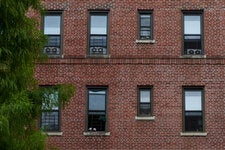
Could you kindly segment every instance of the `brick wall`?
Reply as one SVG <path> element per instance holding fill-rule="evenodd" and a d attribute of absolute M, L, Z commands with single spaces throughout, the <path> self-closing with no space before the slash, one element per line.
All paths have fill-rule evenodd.
<path fill-rule="evenodd" d="M 43 2 L 47 10 L 63 10 L 63 52 L 64 58 L 55 59 L 51 59 L 47 62 L 37 64 L 36 71 L 36 77 L 41 85 L 52 85 L 60 83 L 71 83 L 75 85 L 76 91 L 69 104 L 62 110 L 61 125 L 62 136 L 50 136 L 49 141 L 49 145 L 55 145 L 62 149 L 68 150 L 77 149 L 202 149 L 206 150 L 217 149 L 225 149 L 225 101 L 224 97 L 225 83 L 224 79 L 225 63 L 225 1 L 211 0 L 207 1 L 191 0 L 182 0 L 178 1 L 172 0 L 91 0 L 93 1 L 71 0 L 66 1 L 60 0 L 45 0 Z M 182 86 L 204 86 L 205 108 L 205 131 L 208 135 L 203 137 L 195 136 L 181 136 L 182 128 L 182 107 Z M 87 93 L 86 85 L 104 85 L 108 86 L 107 110 L 108 118 L 108 130 L 111 136 L 83 136 L 86 125 Z M 182 10 L 204 10 L 204 50 L 206 58 L 195 59 L 191 58 L 182 58 Z M 96 10 L 109 10 L 109 50 L 110 58 L 87 58 L 88 26 L 88 10 Z M 153 86 L 153 114 L 156 118 L 151 121 L 144 121 L 134 120 L 137 113 L 137 85 L 149 85 Z M 148 9 L 153 10 L 154 22 L 154 40 L 157 42 L 153 44 L 138 44 L 134 42 L 138 37 L 138 9 Z"/>

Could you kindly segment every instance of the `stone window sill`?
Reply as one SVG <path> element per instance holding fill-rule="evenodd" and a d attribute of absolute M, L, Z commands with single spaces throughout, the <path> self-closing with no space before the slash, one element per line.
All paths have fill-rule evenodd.
<path fill-rule="evenodd" d="M 179 57 L 182 58 L 197 58 L 195 59 L 202 58 L 206 58 L 206 55 L 183 55 Z"/>
<path fill-rule="evenodd" d="M 154 121 L 155 120 L 155 116 L 143 116 L 145 117 L 141 116 L 135 116 L 135 120 L 146 121 Z"/>
<path fill-rule="evenodd" d="M 45 132 L 47 135 L 52 136 L 62 136 L 63 134 L 63 132 Z"/>
<path fill-rule="evenodd" d="M 110 132 L 101 132 L 95 131 L 97 132 L 83 132 L 83 135 L 86 136 L 110 136 Z"/>
<path fill-rule="evenodd" d="M 144 40 L 138 39 L 140 40 L 136 40 L 135 43 L 138 44 L 152 44 L 156 43 L 155 40 Z"/>
<path fill-rule="evenodd" d="M 204 137 L 208 135 L 207 134 L 206 132 L 181 132 L 181 134 L 179 135 L 184 136 L 200 136 Z"/>
<path fill-rule="evenodd" d="M 94 55 L 86 55 L 86 58 L 110 58 L 110 55 L 96 55 L 92 54 Z"/>
<path fill-rule="evenodd" d="M 57 55 L 50 55 L 46 54 L 47 57 L 51 59 L 60 59 L 64 58 L 64 55 L 61 54 Z"/>

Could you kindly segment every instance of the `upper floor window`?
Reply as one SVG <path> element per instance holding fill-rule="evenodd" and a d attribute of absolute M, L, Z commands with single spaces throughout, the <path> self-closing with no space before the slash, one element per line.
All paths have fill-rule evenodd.
<path fill-rule="evenodd" d="M 183 45 L 184 49 L 183 54 L 186 55 L 202 55 L 203 53 L 203 16 L 202 11 L 197 11 L 192 12 L 187 11 L 183 12 Z"/>
<path fill-rule="evenodd" d="M 46 90 L 43 94 L 42 103 L 42 112 L 41 116 L 40 127 L 45 131 L 51 132 L 52 131 L 58 131 L 60 130 L 59 121 L 60 116 L 59 108 L 58 93 L 57 91 L 51 92 Z"/>
<path fill-rule="evenodd" d="M 48 39 L 44 49 L 44 53 L 50 56 L 54 56 L 61 55 L 62 43 L 61 34 L 62 36 L 61 30 L 62 32 L 61 26 L 62 28 L 62 14 L 59 12 L 49 12 L 45 14 L 43 20 L 43 26 L 44 34 L 48 36 L 47 37 Z"/>
<path fill-rule="evenodd" d="M 153 18 L 152 11 L 139 11 L 139 38 L 142 40 L 152 40 L 153 38 Z"/>
<path fill-rule="evenodd" d="M 98 87 L 94 88 L 88 88 L 88 117 L 87 130 L 90 131 L 106 131 L 106 124 L 107 120 L 106 111 L 107 90 L 106 88 L 102 87 Z"/>
<path fill-rule="evenodd" d="M 183 93 L 184 103 L 183 101 L 184 107 L 183 105 L 184 111 L 184 131 L 203 131 L 204 129 L 204 119 L 203 110 L 203 88 L 199 87 L 200 88 L 192 88 L 186 87 L 183 89 Z"/>
<path fill-rule="evenodd" d="M 150 87 L 139 87 L 138 90 L 138 116 L 151 116 L 152 114 L 152 88 Z"/>
<path fill-rule="evenodd" d="M 107 55 L 108 53 L 108 12 L 91 12 L 90 15 L 89 33 L 89 55 Z"/>

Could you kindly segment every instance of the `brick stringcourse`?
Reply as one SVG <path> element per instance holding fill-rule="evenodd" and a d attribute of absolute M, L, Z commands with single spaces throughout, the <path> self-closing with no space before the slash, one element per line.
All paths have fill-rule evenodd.
<path fill-rule="evenodd" d="M 49 59 L 48 61 L 39 63 L 37 61 L 37 64 L 84 64 L 82 65 L 89 64 L 125 64 L 123 65 L 130 64 L 141 64 L 145 65 L 152 64 L 158 65 L 157 64 L 161 65 L 162 64 L 169 64 L 173 65 L 174 64 L 183 65 L 187 64 L 187 65 L 191 64 L 190 65 L 196 64 L 194 65 L 225 65 L 225 58 L 215 59 L 217 58 L 211 58 L 204 59 L 206 58 L 201 59 L 183 58 L 185 59 L 173 58 L 169 59 L 165 58 L 160 58 L 162 59 L 156 58 L 115 58 L 103 59 L 105 58 L 91 59 L 80 58 L 78 59 Z"/>

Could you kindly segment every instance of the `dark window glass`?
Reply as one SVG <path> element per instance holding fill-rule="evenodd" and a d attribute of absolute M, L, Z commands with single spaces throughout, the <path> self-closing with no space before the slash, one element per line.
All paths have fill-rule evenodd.
<path fill-rule="evenodd" d="M 185 120 L 184 118 L 185 124 L 184 123 L 185 129 L 185 131 L 203 131 L 203 110 L 202 106 L 203 102 L 203 90 L 201 89 L 191 89 L 185 88 L 184 93 L 184 112 Z"/>
<path fill-rule="evenodd" d="M 59 114 L 58 110 L 54 110 L 50 112 L 42 112 L 41 124 L 41 128 L 45 130 L 46 131 L 59 131 Z"/>
<path fill-rule="evenodd" d="M 88 91 L 88 129 L 86 130 L 91 131 L 105 131 L 106 129 L 106 96 L 107 92 L 105 88 L 89 88 Z"/>
<path fill-rule="evenodd" d="M 89 54 L 92 55 L 105 55 L 108 53 L 107 48 L 108 50 L 107 44 L 108 46 L 107 40 L 108 42 L 108 13 L 90 13 L 90 28 L 89 45 Z"/>
<path fill-rule="evenodd" d="M 58 97 L 58 92 L 50 93 L 47 92 L 43 94 L 42 112 L 41 119 L 41 128 L 45 131 L 59 131 L 59 109 L 58 104 L 59 106 Z"/>
<path fill-rule="evenodd" d="M 48 40 L 46 44 L 44 49 L 44 53 L 48 54 L 49 55 L 60 55 L 61 53 L 61 14 L 57 13 L 49 13 L 44 16 L 44 34 L 47 35 Z"/>
<path fill-rule="evenodd" d="M 139 28 L 140 31 L 139 32 L 140 39 L 152 39 L 152 34 L 153 30 L 152 27 L 153 29 L 152 24 L 152 13 L 150 12 L 144 12 L 140 11 L 139 14 L 139 21 L 140 19 Z"/>
<path fill-rule="evenodd" d="M 202 29 L 203 31 L 202 13 L 184 13 L 184 17 L 183 15 L 184 21 L 184 33 L 183 38 L 184 44 L 184 54 L 189 55 L 199 55 L 203 54 L 203 40 Z"/>
<path fill-rule="evenodd" d="M 61 41 L 60 36 L 50 35 L 52 36 L 48 36 L 48 40 L 47 45 L 50 46 L 55 47 L 53 46 L 60 47 Z"/>
<path fill-rule="evenodd" d="M 139 88 L 138 95 L 139 95 L 138 104 L 138 115 L 141 116 L 150 116 L 151 114 L 151 88 Z"/>

